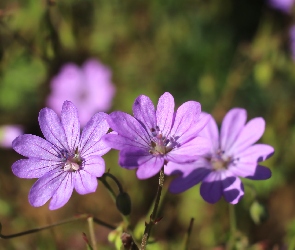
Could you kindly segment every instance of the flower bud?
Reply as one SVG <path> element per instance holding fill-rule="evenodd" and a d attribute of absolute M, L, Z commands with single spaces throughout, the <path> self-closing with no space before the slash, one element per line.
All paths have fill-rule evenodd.
<path fill-rule="evenodd" d="M 131 212 L 131 200 L 129 195 L 125 192 L 121 192 L 116 198 L 116 205 L 118 209 L 122 214 L 126 216 L 130 214 Z"/>

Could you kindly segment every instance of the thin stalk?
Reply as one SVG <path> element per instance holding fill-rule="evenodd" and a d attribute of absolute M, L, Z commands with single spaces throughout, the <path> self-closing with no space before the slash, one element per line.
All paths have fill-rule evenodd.
<path fill-rule="evenodd" d="M 142 236 L 141 250 L 145 250 L 146 248 L 147 242 L 150 236 L 151 230 L 153 226 L 153 225 L 157 223 L 156 219 L 157 217 L 157 211 L 159 206 L 161 195 L 162 189 L 164 182 L 164 173 L 163 169 L 165 168 L 162 168 L 159 175 L 159 183 L 156 195 L 153 211 L 151 215 L 150 216 L 150 221 L 146 225 L 143 237 Z"/>
<path fill-rule="evenodd" d="M 81 220 L 87 219 L 90 216 L 86 214 L 84 214 L 82 215 L 76 216 L 75 218 L 69 219 L 56 223 L 42 227 L 38 227 L 34 229 L 29 230 L 14 234 L 6 235 L 2 235 L 4 234 L 0 233 L 0 238 L 4 239 L 8 239 L 17 237 L 33 233 L 41 231 L 46 229 L 53 228 L 53 227 L 65 224 L 76 221 Z"/>
<path fill-rule="evenodd" d="M 189 248 L 189 244 L 190 236 L 192 231 L 194 220 L 194 218 L 191 218 L 189 226 L 187 231 L 187 235 L 185 244 L 185 248 L 183 249 L 188 250 Z"/>
<path fill-rule="evenodd" d="M 83 215 L 74 216 L 76 217 L 70 219 L 64 220 L 60 222 L 49 225 L 42 227 L 38 227 L 34 229 L 29 230 L 14 234 L 6 235 L 2 235 L 4 234 L 0 233 L 0 238 L 3 239 L 7 239 L 14 238 L 22 236 L 29 234 L 35 233 L 43 230 L 48 229 L 61 225 L 80 220 L 84 220 L 89 218 L 90 217 L 89 214 L 81 214 Z M 95 223 L 99 224 L 113 230 L 117 228 L 116 227 L 111 225 L 96 218 L 92 217 L 91 217 Z M 2 225 L 0 223 L 0 229 L 2 229 Z"/>
<path fill-rule="evenodd" d="M 97 244 L 95 236 L 93 222 L 93 218 L 91 217 L 90 216 L 87 220 L 89 229 L 90 237 L 92 248 L 93 250 L 97 250 Z"/>
<path fill-rule="evenodd" d="M 230 236 L 229 241 L 227 246 L 227 250 L 234 250 L 235 243 L 236 237 L 237 227 L 236 222 L 235 209 L 234 205 L 229 204 L 229 212 L 230 230 Z"/>

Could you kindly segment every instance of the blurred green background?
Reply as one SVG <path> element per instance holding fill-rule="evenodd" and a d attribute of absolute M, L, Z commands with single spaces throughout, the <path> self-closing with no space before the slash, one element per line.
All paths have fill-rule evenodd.
<path fill-rule="evenodd" d="M 219 123 L 230 108 L 239 107 L 247 109 L 249 118 L 261 116 L 266 120 L 266 131 L 261 141 L 275 147 L 275 155 L 264 164 L 272 169 L 273 177 L 266 181 L 247 181 L 245 198 L 236 206 L 238 226 L 241 234 L 240 249 L 248 249 L 251 245 L 256 244 L 252 249 L 277 249 L 289 243 L 295 235 L 295 88 L 295 65 L 291 54 L 289 33 L 294 17 L 269 8 L 266 1 L 258 0 L 148 0 L 51 0 L 46 1 L 24 0 L 0 0 L 0 124 L 19 124 L 24 126 L 25 132 L 42 136 L 37 120 L 39 110 L 45 106 L 45 101 L 50 91 L 50 79 L 57 74 L 64 63 L 73 62 L 80 65 L 89 58 L 97 58 L 110 67 L 113 73 L 113 80 L 117 89 L 111 110 L 121 110 L 130 113 L 135 98 L 140 94 L 148 95 L 156 103 L 162 93 L 168 91 L 174 96 L 177 106 L 188 100 L 200 101 L 203 110 L 212 114 Z M 75 193 L 64 207 L 56 211 L 48 211 L 48 205 L 38 208 L 30 207 L 27 198 L 29 190 L 35 180 L 19 179 L 11 173 L 11 164 L 22 157 L 10 149 L 0 149 L 0 220 L 3 234 L 9 234 L 66 219 L 80 213 L 90 213 L 114 225 L 119 225 L 121 218 L 106 189 L 100 183 L 96 193 L 82 196 Z M 221 249 L 228 236 L 228 205 L 223 200 L 214 205 L 207 204 L 199 195 L 199 185 L 180 195 L 166 194 L 160 212 L 164 219 L 154 228 L 153 234 L 158 241 L 148 249 L 182 249 L 190 218 L 195 218 L 189 249 Z M 119 178 L 132 200 L 131 227 L 136 229 L 140 238 L 148 211 L 157 190 L 157 178 L 141 181 L 137 180 L 134 172 L 118 167 L 118 152 L 112 151 L 104 157 L 108 169 Z M 82 237 L 82 231 L 89 235 L 86 220 L 39 233 L 8 240 L 0 239 L 0 249 L 87 249 Z M 256 200 L 265 205 L 269 215 L 263 223 L 257 224 L 250 218 L 250 206 Z M 116 249 L 107 239 L 110 230 L 96 225 L 95 230 L 100 249 Z M 165 186 L 166 190 L 172 177 L 168 177 Z M 254 200 L 253 188 L 257 194 Z"/>

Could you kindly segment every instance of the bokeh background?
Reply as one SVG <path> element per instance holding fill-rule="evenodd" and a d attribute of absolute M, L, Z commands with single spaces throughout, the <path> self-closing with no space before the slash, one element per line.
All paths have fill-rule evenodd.
<path fill-rule="evenodd" d="M 188 100 L 200 101 L 203 110 L 212 114 L 220 124 L 227 111 L 233 107 L 247 108 L 249 118 L 261 116 L 266 120 L 266 130 L 261 141 L 275 147 L 275 155 L 263 164 L 272 169 L 273 177 L 266 181 L 247 181 L 245 198 L 236 206 L 237 223 L 240 234 L 240 249 L 290 249 L 295 233 L 295 71 L 292 31 L 295 13 L 292 8 L 284 10 L 272 7 L 266 0 L 148 0 L 42 0 L 0 0 L 0 125 L 15 124 L 23 127 L 24 132 L 42 136 L 37 120 L 40 109 L 46 106 L 46 101 L 52 90 L 50 86 L 52 78 L 60 72 L 62 66 L 70 62 L 80 66 L 90 58 L 96 58 L 112 71 L 112 82 L 116 89 L 111 108 L 107 111 L 120 110 L 130 113 L 134 99 L 141 94 L 147 95 L 156 103 L 162 93 L 168 91 L 174 96 L 177 106 Z M 0 219 L 3 234 L 10 234 L 69 218 L 81 213 L 89 213 L 116 226 L 120 224 L 121 217 L 107 191 L 100 182 L 96 193 L 83 196 L 74 193 L 69 202 L 58 211 L 49 211 L 47 204 L 39 208 L 31 207 L 26 196 L 35 180 L 18 179 L 11 171 L 11 164 L 22 157 L 9 148 L 0 148 Z M 199 195 L 199 185 L 179 195 L 165 194 L 160 212 L 164 219 L 154 228 L 153 234 L 158 241 L 148 249 L 182 249 L 190 218 L 195 218 L 189 249 L 221 249 L 228 238 L 229 223 L 228 218 L 228 205 L 223 200 L 213 205 L 205 203 Z M 119 179 L 132 200 L 131 226 L 136 237 L 140 237 L 157 188 L 157 177 L 142 181 L 137 180 L 134 171 L 128 171 L 118 166 L 118 152 L 112 151 L 104 157 L 108 169 Z M 0 249 L 87 249 L 81 233 L 90 234 L 85 220 L 38 233 L 9 240 L 0 239 Z M 108 242 L 109 229 L 96 225 L 95 232 L 100 249 L 115 249 L 115 245 Z M 254 201 L 264 205 L 268 216 L 264 212 L 259 223 L 251 218 L 250 208 Z M 165 186 L 166 191 L 172 177 L 168 177 Z"/>

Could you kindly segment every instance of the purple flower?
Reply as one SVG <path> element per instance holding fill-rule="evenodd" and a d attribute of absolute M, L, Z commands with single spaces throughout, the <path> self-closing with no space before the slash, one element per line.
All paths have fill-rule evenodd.
<path fill-rule="evenodd" d="M 189 101 L 180 106 L 174 114 L 174 101 L 173 96 L 169 93 L 164 93 L 160 98 L 156 109 L 148 96 L 141 95 L 136 99 L 133 108 L 134 117 L 123 112 L 117 111 L 110 114 L 108 118 L 109 126 L 118 134 L 110 134 L 106 135 L 105 140 L 109 146 L 115 149 L 120 150 L 119 163 L 123 168 L 132 169 L 138 168 L 136 176 L 140 179 L 145 179 L 154 176 L 160 171 L 164 164 L 169 166 L 170 162 L 182 163 L 195 160 L 201 155 L 208 150 L 209 145 L 207 139 L 198 136 L 199 131 L 205 126 L 208 120 L 205 116 L 200 116 L 201 111 L 201 107 L 199 103 L 194 101 Z"/>
<path fill-rule="evenodd" d="M 65 101 L 62 108 L 61 114 L 61 118 L 51 109 L 45 108 L 40 111 L 38 120 L 43 134 L 46 140 L 34 135 L 27 134 L 17 137 L 13 142 L 13 149 L 20 154 L 29 158 L 19 160 L 13 164 L 12 170 L 15 175 L 21 178 L 39 178 L 32 187 L 29 194 L 29 201 L 32 206 L 37 207 L 44 205 L 52 197 L 49 207 L 51 210 L 59 208 L 66 204 L 70 197 L 74 188 L 80 194 L 85 194 L 95 192 L 97 185 L 97 177 L 102 176 L 105 170 L 105 164 L 102 156 L 111 149 L 105 145 L 101 139 L 105 135 L 109 128 L 106 119 L 107 115 L 104 113 L 98 113 L 94 115 L 84 128 L 80 137 L 80 127 L 77 108 L 69 101 Z"/>
<path fill-rule="evenodd" d="M 11 148 L 12 146 L 12 142 L 15 138 L 23 133 L 23 130 L 21 126 L 17 125 L 2 125 L 4 126 L 0 126 L 0 146 L 6 148 Z"/>
<path fill-rule="evenodd" d="M 268 0 L 268 4 L 272 7 L 286 13 L 290 13 L 293 5 L 294 4 L 294 0 Z"/>
<path fill-rule="evenodd" d="M 265 123 L 263 118 L 255 118 L 245 124 L 247 116 L 246 110 L 238 108 L 234 108 L 227 113 L 222 123 L 220 135 L 219 137 L 217 125 L 211 116 L 207 126 L 199 133 L 211 141 L 211 147 L 209 151 L 196 161 L 185 165 L 182 164 L 172 163 L 165 168 L 165 174 L 182 174 L 173 180 L 169 188 L 171 192 L 176 193 L 182 192 L 201 182 L 200 192 L 203 199 L 210 203 L 215 203 L 223 196 L 228 203 L 237 204 L 244 194 L 244 190 L 242 182 L 238 177 L 248 178 L 254 180 L 264 180 L 271 177 L 271 171 L 265 167 L 258 164 L 272 155 L 274 151 L 273 147 L 265 144 L 257 144 L 253 145 L 263 134 L 265 127 Z"/>
<path fill-rule="evenodd" d="M 66 100 L 72 101 L 77 107 L 79 111 L 80 121 L 81 125 L 84 126 L 95 112 L 100 111 L 107 111 L 111 106 L 113 96 L 115 92 L 115 88 L 111 81 L 111 73 L 110 69 L 94 59 L 87 60 L 80 69 L 76 64 L 69 63 L 63 66 L 59 74 L 52 79 L 51 84 L 51 94 L 47 100 L 47 105 L 59 114 L 60 108 L 65 99 Z"/>

